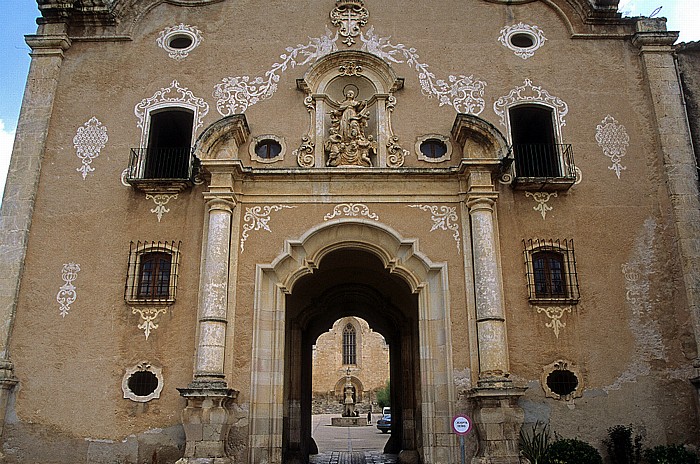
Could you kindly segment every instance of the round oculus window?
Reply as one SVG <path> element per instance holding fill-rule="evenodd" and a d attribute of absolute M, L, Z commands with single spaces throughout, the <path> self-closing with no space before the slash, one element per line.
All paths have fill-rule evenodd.
<path fill-rule="evenodd" d="M 514 47 L 523 49 L 532 48 L 537 42 L 537 38 L 528 33 L 522 32 L 518 32 L 510 36 L 510 42 Z"/>
<path fill-rule="evenodd" d="M 278 157 L 282 151 L 282 147 L 280 143 L 273 139 L 263 139 L 258 142 L 255 147 L 255 152 L 258 157 L 262 159 L 272 159 Z"/>
<path fill-rule="evenodd" d="M 547 377 L 546 381 L 547 385 L 551 391 L 561 396 L 566 396 L 572 394 L 578 386 L 578 379 L 574 373 L 565 369 L 560 370 L 558 369 L 551 372 Z"/>
<path fill-rule="evenodd" d="M 137 371 L 130 376 L 127 383 L 129 389 L 135 396 L 146 397 L 154 393 L 158 387 L 159 381 L 156 375 L 150 371 Z"/>
<path fill-rule="evenodd" d="M 183 50 L 191 47 L 194 42 L 192 37 L 190 35 L 180 34 L 169 37 L 168 42 L 168 46 L 173 49 L 179 50 Z"/>
<path fill-rule="evenodd" d="M 447 148 L 446 144 L 442 140 L 431 138 L 424 141 L 420 144 L 420 150 L 422 154 L 428 158 L 434 159 L 438 159 L 443 157 L 447 152 Z"/>

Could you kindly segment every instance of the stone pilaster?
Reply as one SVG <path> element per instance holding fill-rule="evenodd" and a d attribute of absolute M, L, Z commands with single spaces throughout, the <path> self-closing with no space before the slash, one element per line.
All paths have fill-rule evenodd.
<path fill-rule="evenodd" d="M 10 164 L 0 216 L 0 434 L 4 426 L 5 410 L 9 394 L 17 382 L 9 350 L 11 332 L 14 321 L 29 234 L 40 173 L 59 75 L 64 56 L 71 43 L 65 31 L 65 24 L 43 25 L 43 35 L 27 36 L 26 41 L 32 49 L 32 58 Z"/>
<path fill-rule="evenodd" d="M 698 182 L 697 167 L 692 145 L 690 132 L 672 46 L 678 37 L 678 33 L 666 31 L 665 18 L 644 18 L 637 21 L 636 27 L 637 31 L 632 40 L 633 44 L 639 48 L 644 71 L 647 78 L 659 139 L 675 225 L 678 238 L 678 244 L 683 271 L 686 295 L 697 346 L 700 354 L 700 202 L 698 194 Z M 700 355 L 694 360 L 695 374 L 695 385 L 700 385 Z"/>

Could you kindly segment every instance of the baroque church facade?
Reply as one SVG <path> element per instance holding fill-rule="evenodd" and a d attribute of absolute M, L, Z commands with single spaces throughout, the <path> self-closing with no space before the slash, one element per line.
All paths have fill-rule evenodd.
<path fill-rule="evenodd" d="M 307 463 L 316 446 L 311 433 L 314 344 L 342 318 L 362 318 L 388 345 L 393 429 L 385 450 L 405 463 L 458 463 L 460 449 L 451 418 L 466 413 L 475 424 L 466 446 L 472 463 L 518 463 L 518 432 L 539 420 L 564 437 L 578 437 L 599 447 L 613 424 L 633 424 L 644 432 L 648 444 L 699 444 L 700 224 L 696 163 L 674 48 L 678 34 L 667 30 L 663 18 L 621 18 L 617 0 L 470 0 L 435 2 L 356 0 L 261 1 L 240 0 L 39 0 L 38 31 L 26 37 L 32 58 L 2 209 L 0 228 L 0 408 L 3 460 L 9 463 Z"/>

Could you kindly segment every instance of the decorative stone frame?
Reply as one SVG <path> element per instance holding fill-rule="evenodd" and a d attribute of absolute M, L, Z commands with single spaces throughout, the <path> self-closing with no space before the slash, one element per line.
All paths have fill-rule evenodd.
<path fill-rule="evenodd" d="M 417 399 L 423 406 L 421 429 L 423 434 L 423 456 L 426 462 L 451 462 L 458 458 L 451 441 L 450 422 L 454 413 L 455 387 L 451 380 L 453 372 L 449 289 L 446 263 L 434 263 L 418 249 L 418 241 L 404 239 L 393 229 L 376 221 L 353 218 L 343 218 L 326 222 L 310 229 L 297 240 L 286 240 L 283 252 L 269 264 L 256 264 L 252 359 L 250 423 L 250 462 L 281 462 L 281 452 L 284 412 L 284 362 L 286 297 L 301 277 L 314 272 L 325 255 L 342 248 L 366 251 L 378 257 L 388 271 L 404 280 L 418 300 L 418 330 L 420 340 L 424 341 L 420 348 L 421 398 Z"/>
<path fill-rule="evenodd" d="M 544 391 L 546 397 L 566 401 L 570 401 L 583 395 L 584 385 L 583 377 L 579 368 L 570 361 L 562 359 L 559 359 L 543 367 L 543 370 L 540 379 L 541 385 Z M 560 395 L 551 390 L 547 384 L 547 377 L 553 372 L 559 370 L 567 370 L 574 374 L 578 382 L 574 391 L 567 395 Z"/>
<path fill-rule="evenodd" d="M 252 138 L 249 145 L 249 153 L 251 160 L 267 164 L 278 162 L 283 160 L 287 150 L 287 146 L 284 138 L 271 134 L 264 134 Z M 273 158 L 262 158 L 256 154 L 256 150 L 257 144 L 262 141 L 269 139 L 273 140 L 280 144 L 281 148 L 280 154 Z"/>
<path fill-rule="evenodd" d="M 451 160 L 453 148 L 450 138 L 437 134 L 427 134 L 417 138 L 415 145 L 415 151 L 418 160 L 433 163 L 439 163 Z M 445 144 L 446 148 L 446 153 L 442 156 L 438 158 L 431 158 L 422 153 L 420 148 L 422 143 L 431 139 L 435 139 Z"/>
<path fill-rule="evenodd" d="M 343 83 L 367 90 L 372 95 L 359 94 L 358 99 L 367 100 L 371 115 L 368 135 L 372 135 L 377 144 L 377 153 L 374 168 L 401 167 L 410 152 L 399 145 L 398 137 L 394 135 L 390 116 L 396 105 L 395 92 L 403 87 L 403 78 L 398 78 L 392 68 L 380 58 L 367 52 L 352 50 L 343 50 L 326 55 L 309 68 L 302 79 L 297 79 L 297 88 L 306 94 L 304 103 L 309 114 L 309 129 L 302 139 L 301 145 L 293 152 L 299 165 L 306 168 L 322 168 L 326 166 L 325 161 L 324 142 L 331 126 L 329 111 L 336 109 L 342 100 L 337 91 Z"/>
<path fill-rule="evenodd" d="M 162 373 L 162 368 L 156 367 L 146 361 L 142 361 L 134 366 L 127 368 L 122 380 L 122 384 L 123 398 L 138 402 L 144 403 L 160 397 L 164 384 Z M 138 396 L 129 388 L 128 383 L 132 375 L 143 371 L 147 371 L 153 373 L 156 377 L 158 381 L 158 386 L 152 393 L 146 396 Z"/>
<path fill-rule="evenodd" d="M 171 267 L 169 287 L 172 290 L 167 299 L 138 298 L 133 296 L 133 292 L 125 291 L 125 300 L 128 304 L 135 305 L 144 304 L 160 306 L 161 305 L 171 305 L 176 301 L 177 280 L 178 276 L 176 271 L 179 267 L 180 255 L 179 246 L 172 242 L 148 242 L 139 244 L 130 250 L 129 265 L 135 267 L 127 272 L 126 289 L 130 289 L 137 288 L 139 284 L 141 260 L 142 256 L 148 253 L 168 253 L 171 257 Z"/>
<path fill-rule="evenodd" d="M 187 25 L 182 23 L 177 26 L 167 28 L 162 31 L 156 41 L 159 47 L 163 48 L 168 54 L 170 58 L 180 61 L 186 58 L 190 52 L 196 48 L 202 41 L 202 34 L 196 27 Z M 171 41 L 180 37 L 188 37 L 192 42 L 189 47 L 181 48 L 175 48 L 170 45 Z"/>

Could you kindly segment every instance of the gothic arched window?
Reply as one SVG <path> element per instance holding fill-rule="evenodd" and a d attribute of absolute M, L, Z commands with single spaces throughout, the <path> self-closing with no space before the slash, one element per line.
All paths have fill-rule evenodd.
<path fill-rule="evenodd" d="M 356 365 L 356 330 L 352 324 L 348 323 L 343 331 L 343 352 L 342 350 L 343 358 L 343 365 Z"/>

